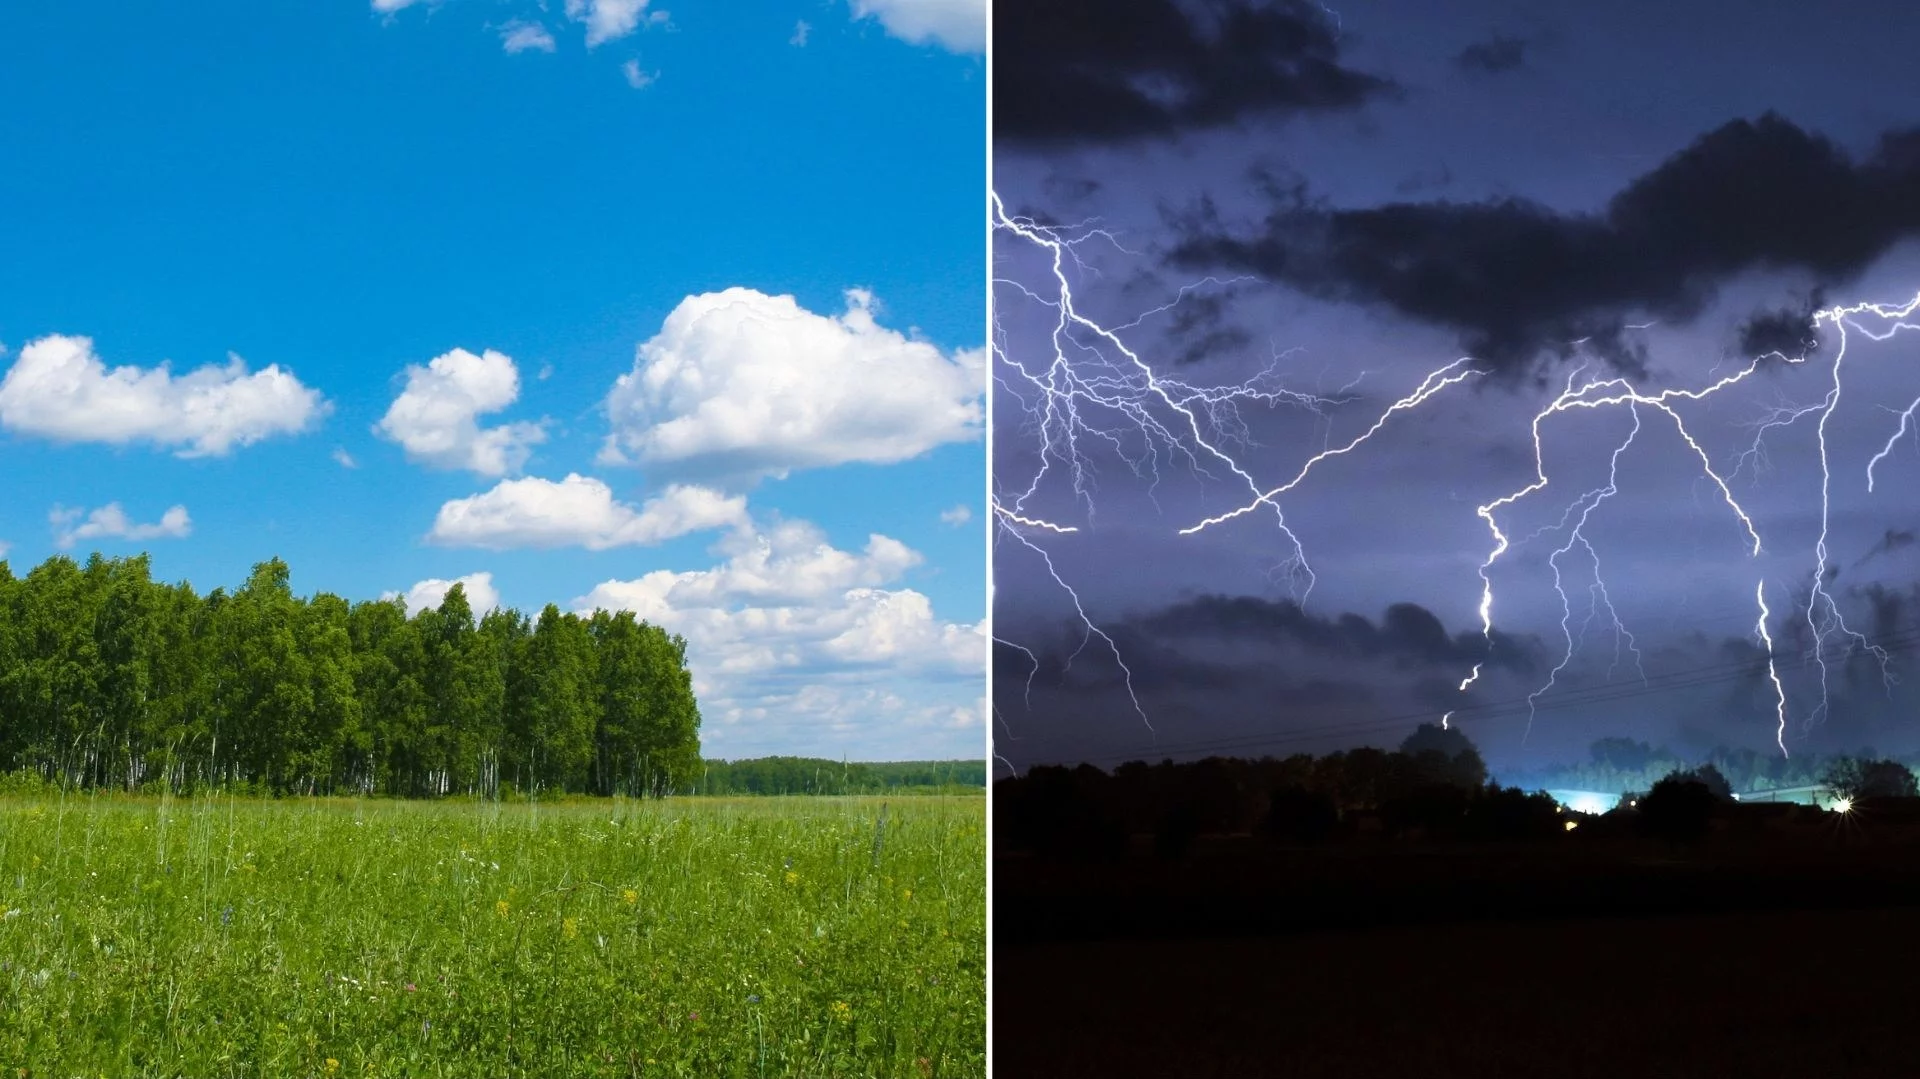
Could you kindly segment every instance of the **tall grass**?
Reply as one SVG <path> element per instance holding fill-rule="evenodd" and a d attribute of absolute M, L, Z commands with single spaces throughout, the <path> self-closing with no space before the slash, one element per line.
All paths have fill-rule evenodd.
<path fill-rule="evenodd" d="M 29 1076 L 974 1076 L 984 1074 L 984 799 L 766 798 L 505 805 L 46 794 L 0 798 L 0 1077 Z"/>

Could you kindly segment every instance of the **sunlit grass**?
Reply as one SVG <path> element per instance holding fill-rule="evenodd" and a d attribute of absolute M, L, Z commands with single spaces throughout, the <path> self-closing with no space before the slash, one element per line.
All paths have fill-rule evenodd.
<path fill-rule="evenodd" d="M 969 1076 L 984 1074 L 984 799 L 775 798 L 506 805 L 335 800 L 271 801 L 54 796 L 0 799 L 0 1076 L 133 1075 L 238 1076 Z"/>

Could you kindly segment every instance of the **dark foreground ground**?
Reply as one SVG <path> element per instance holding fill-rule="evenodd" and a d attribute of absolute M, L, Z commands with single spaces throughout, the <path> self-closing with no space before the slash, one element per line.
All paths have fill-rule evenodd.
<path fill-rule="evenodd" d="M 1411 857 L 1339 854 L 1296 858 L 1198 858 L 1176 868 L 1142 861 L 1070 867 L 1002 859 L 996 861 L 993 1060 L 995 1076 L 1098 1077 L 1507 1077 L 1920 1077 L 1920 848 L 1675 854 L 1634 848 L 1545 857 L 1524 852 L 1431 852 Z"/>

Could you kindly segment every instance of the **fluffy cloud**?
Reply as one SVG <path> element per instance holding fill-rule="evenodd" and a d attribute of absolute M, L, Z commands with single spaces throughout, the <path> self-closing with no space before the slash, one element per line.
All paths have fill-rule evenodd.
<path fill-rule="evenodd" d="M 791 296 L 769 296 L 743 287 L 686 298 L 667 318 L 658 334 L 638 348 L 634 369 L 617 380 L 605 403 L 613 431 L 602 450 L 603 463 L 635 462 L 663 466 L 675 471 L 747 481 L 800 469 L 856 462 L 893 463 L 917 456 L 939 445 L 976 438 L 982 427 L 983 352 L 970 349 L 948 356 L 932 345 L 878 325 L 870 292 L 850 290 L 846 312 L 834 318 L 807 312 Z"/>
<path fill-rule="evenodd" d="M 392 14 L 422 1 L 420 0 L 372 0 L 371 6 L 374 11 L 384 14 Z"/>
<path fill-rule="evenodd" d="M 418 582 L 403 595 L 396 592 L 383 592 L 382 599 L 403 598 L 409 617 L 427 609 L 438 609 L 453 584 L 461 584 L 470 607 L 476 619 L 500 606 L 500 595 L 493 585 L 491 572 L 477 572 L 451 580 L 429 579 Z"/>
<path fill-rule="evenodd" d="M 681 572 L 658 570 L 633 580 L 608 580 L 573 602 L 576 609 L 626 610 L 686 637 L 706 725 L 702 737 L 716 753 L 823 752 L 826 745 L 846 742 L 854 753 L 968 755 L 979 752 L 979 695 L 986 659 L 984 627 L 941 622 L 922 592 L 889 586 L 922 560 L 920 555 L 894 539 L 874 534 L 860 554 L 835 549 L 811 523 L 786 522 L 757 533 L 737 532 L 719 545 L 727 560 L 710 569 Z"/>
<path fill-rule="evenodd" d="M 986 42 L 986 21 L 985 0 L 851 0 L 855 18 L 875 18 L 893 36 L 914 44 L 934 43 L 951 51 L 975 53 L 984 51 Z"/>
<path fill-rule="evenodd" d="M 644 72 L 641 68 L 637 59 L 629 59 L 622 65 L 622 72 L 629 85 L 635 89 L 643 89 L 653 84 L 658 78 L 658 72 Z"/>
<path fill-rule="evenodd" d="M 556 42 L 550 32 L 542 25 L 515 19 L 501 27 L 502 48 L 509 54 L 516 54 L 527 51 L 540 51 L 551 53 L 556 50 Z"/>
<path fill-rule="evenodd" d="M 523 422 L 482 429 L 477 417 L 506 408 L 519 396 L 519 375 L 511 358 L 491 349 L 477 356 L 459 348 L 435 358 L 426 366 L 407 365 L 405 387 L 373 431 L 403 446 L 410 458 L 438 467 L 466 469 L 490 477 L 519 472 L 535 446 L 546 437 L 541 424 Z"/>
<path fill-rule="evenodd" d="M 56 506 L 49 515 L 57 546 L 66 549 L 81 541 L 113 538 L 137 541 L 160 538 L 183 538 L 191 533 L 191 520 L 185 507 L 177 504 L 167 510 L 158 522 L 150 524 L 136 524 L 129 519 L 120 504 L 115 502 L 88 513 L 82 509 Z"/>
<path fill-rule="evenodd" d="M 565 11 L 569 18 L 587 23 L 586 43 L 589 48 L 629 35 L 639 26 L 644 16 L 648 24 L 665 22 L 668 17 L 666 12 L 645 13 L 648 0 L 566 0 Z"/>
<path fill-rule="evenodd" d="M 970 507 L 963 503 L 941 512 L 940 519 L 944 524 L 957 527 L 966 523 L 972 518 L 972 512 Z"/>
<path fill-rule="evenodd" d="M 487 492 L 443 504 L 428 539 L 435 544 L 494 549 L 579 546 L 592 550 L 660 542 L 693 532 L 746 524 L 745 497 L 729 496 L 704 487 L 675 485 L 636 508 L 616 500 L 605 482 L 571 473 L 560 482 L 536 478 L 504 480 Z"/>
<path fill-rule="evenodd" d="M 176 378 L 166 362 L 149 369 L 127 366 L 108 369 L 86 337 L 51 335 L 27 344 L 0 384 L 0 426 L 24 434 L 71 442 L 100 442 L 119 445 L 141 442 L 172 448 L 182 457 L 217 456 L 272 436 L 302 432 L 330 411 L 321 395 L 275 364 L 250 374 L 244 361 L 233 355 L 225 367 L 204 366 Z"/>

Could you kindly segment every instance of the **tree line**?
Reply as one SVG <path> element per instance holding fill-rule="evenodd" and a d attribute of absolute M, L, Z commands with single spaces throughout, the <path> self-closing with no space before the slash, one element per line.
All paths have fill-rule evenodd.
<path fill-rule="evenodd" d="M 1546 840 L 1587 824 L 1582 836 L 1630 834 L 1672 840 L 1698 840 L 1716 817 L 1796 808 L 1739 802 L 1727 765 L 1751 782 L 1760 771 L 1777 787 L 1808 786 L 1854 805 L 1920 800 L 1920 777 L 1900 761 L 1864 754 L 1801 762 L 1791 770 L 1764 765 L 1742 770 L 1750 753 L 1721 751 L 1694 766 L 1640 743 L 1614 737 L 1593 744 L 1594 772 L 1573 771 L 1573 777 L 1627 783 L 1576 788 L 1621 793 L 1620 805 L 1598 818 L 1564 809 L 1547 791 L 1492 783 L 1479 752 L 1461 732 L 1423 723 L 1394 751 L 1365 747 L 1328 754 L 1248 759 L 1213 757 L 1184 763 L 1131 761 L 1109 773 L 1091 765 L 1037 767 L 994 783 L 996 849 L 1072 857 L 1117 857 L 1125 852 L 1135 836 L 1151 836 L 1159 854 L 1179 856 L 1201 835 L 1244 835 L 1284 844 L 1313 844 L 1375 833 L 1394 839 Z M 1553 770 L 1564 783 L 1569 770 Z"/>
<path fill-rule="evenodd" d="M 660 796 L 691 786 L 701 774 L 698 710 L 683 639 L 625 613 L 564 614 L 551 603 L 533 618 L 507 608 L 476 618 L 461 585 L 452 585 L 439 606 L 409 616 L 399 598 L 353 602 L 329 593 L 294 596 L 287 564 L 277 558 L 256 565 L 242 587 L 199 595 L 189 584 L 154 581 L 147 556 L 109 559 L 95 554 L 83 564 L 56 555 L 19 578 L 0 560 L 0 769 L 69 785 L 133 790 L 160 784 L 183 790 L 210 785 L 272 793 L 380 793 L 405 796 L 563 792 Z"/>
<path fill-rule="evenodd" d="M 734 761 L 707 761 L 687 792 L 708 795 L 834 795 L 879 794 L 905 789 L 934 789 L 952 787 L 983 788 L 987 785 L 985 760 L 889 762 L 844 762 L 804 757 L 778 756 Z"/>
<path fill-rule="evenodd" d="M 1482 757 L 1464 734 L 1428 724 L 1420 726 L 1395 752 L 1365 747 L 1319 756 L 1305 754 L 1251 760 L 1215 757 L 1187 763 L 1129 761 L 1109 773 L 1091 765 L 1036 767 L 1021 776 L 999 779 L 994 786 L 996 847 L 1004 851 L 1022 850 L 1077 857 L 1118 855 L 1137 835 L 1151 835 L 1160 854 L 1177 855 L 1202 834 L 1249 834 L 1284 843 L 1316 843 L 1356 833 L 1367 820 L 1389 835 L 1513 839 L 1553 835 L 1562 827 L 1559 808 L 1548 795 L 1490 784 Z"/>
<path fill-rule="evenodd" d="M 1849 767 L 1849 762 L 1878 760 L 1881 756 L 1869 747 L 1844 756 L 1796 752 L 1792 757 L 1745 748 L 1716 747 L 1696 760 L 1667 747 L 1621 737 L 1606 737 L 1591 743 L 1586 761 L 1560 763 L 1525 771 L 1502 772 L 1504 778 L 1533 787 L 1558 790 L 1581 790 L 1611 793 L 1644 792 L 1664 776 L 1710 766 L 1736 793 L 1812 787 L 1831 787 L 1834 770 Z"/>

